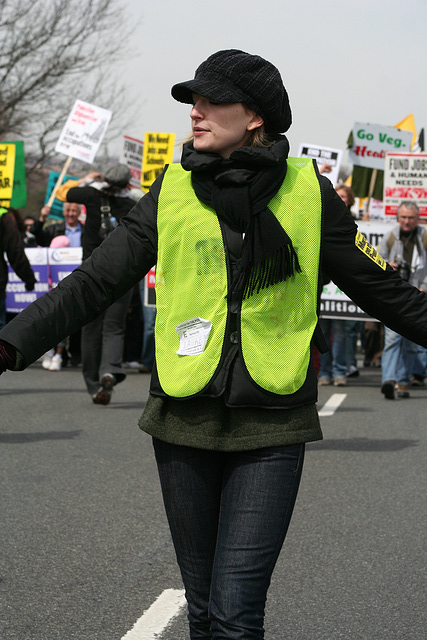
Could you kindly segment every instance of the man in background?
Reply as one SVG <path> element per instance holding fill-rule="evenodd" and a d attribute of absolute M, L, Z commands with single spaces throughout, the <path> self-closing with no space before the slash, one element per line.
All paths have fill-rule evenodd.
<path fill-rule="evenodd" d="M 70 240 L 70 247 L 81 247 L 81 238 L 83 227 L 78 219 L 81 213 L 81 209 L 80 205 L 76 203 L 66 202 L 63 206 L 64 221 L 55 222 L 50 224 L 45 224 L 50 213 L 50 207 L 46 205 L 41 209 L 39 220 L 34 223 L 30 230 L 35 237 L 39 246 L 49 247 L 53 238 L 64 235 Z"/>
<path fill-rule="evenodd" d="M 383 236 L 379 252 L 398 273 L 404 279 L 414 286 L 427 292 L 427 229 L 419 225 L 419 210 L 417 205 L 413 200 L 403 202 L 398 206 L 397 217 L 398 225 L 392 228 L 388 233 Z M 409 385 L 417 352 L 418 346 L 385 326 L 385 342 L 382 357 L 382 384 L 381 391 L 387 399 L 394 399 L 396 390 L 398 398 L 409 398 Z"/>

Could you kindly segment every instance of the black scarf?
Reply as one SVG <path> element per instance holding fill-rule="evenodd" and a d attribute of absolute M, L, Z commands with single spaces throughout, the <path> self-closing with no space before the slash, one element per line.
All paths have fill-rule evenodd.
<path fill-rule="evenodd" d="M 286 174 L 289 145 L 285 136 L 279 136 L 276 142 L 270 148 L 252 147 L 243 147 L 233 152 L 228 160 L 214 153 L 200 153 L 195 151 L 191 142 L 184 145 L 181 163 L 184 169 L 192 172 L 192 185 L 199 200 L 213 208 L 220 219 L 224 221 L 234 230 L 245 234 L 239 270 L 232 285 L 233 290 L 242 291 L 242 299 L 247 298 L 264 288 L 282 281 L 301 270 L 298 259 L 290 238 L 267 205 L 280 187 Z"/>

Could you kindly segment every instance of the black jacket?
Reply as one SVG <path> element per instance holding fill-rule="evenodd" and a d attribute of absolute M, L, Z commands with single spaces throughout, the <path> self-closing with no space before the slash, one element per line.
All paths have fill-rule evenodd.
<path fill-rule="evenodd" d="M 49 247 L 52 239 L 60 235 L 65 235 L 65 221 L 61 221 L 59 222 L 46 225 L 43 221 L 37 220 L 31 227 L 30 231 L 34 235 L 39 246 L 45 247 Z"/>
<path fill-rule="evenodd" d="M 21 368 L 33 362 L 50 347 L 91 320 L 140 280 L 156 262 L 157 246 L 157 204 L 163 176 L 159 176 L 149 193 L 142 198 L 101 246 L 93 251 L 91 258 L 87 260 L 53 290 L 21 312 L 17 318 L 0 332 L 0 338 L 14 345 L 26 359 Z M 384 270 L 355 245 L 357 226 L 327 177 L 319 176 L 322 198 L 321 267 L 348 296 L 371 316 L 377 318 L 396 331 L 427 348 L 427 296 L 399 278 L 390 266 Z M 300 403 L 314 402 L 316 398 L 316 381 L 312 364 L 306 389 Z M 223 361 L 225 366 L 233 364 L 237 381 L 236 394 L 244 394 L 244 405 L 247 392 L 240 384 L 239 361 L 235 357 L 232 363 Z M 222 370 L 214 382 L 221 386 L 214 388 L 214 395 L 226 386 L 227 378 Z M 229 403 L 241 406 L 240 398 L 228 396 Z M 154 371 L 152 393 L 159 393 Z M 267 402 L 262 406 L 272 406 Z"/>
<path fill-rule="evenodd" d="M 84 187 L 72 187 L 67 193 L 67 201 L 85 205 L 86 209 L 86 220 L 82 234 L 81 241 L 84 260 L 90 256 L 93 250 L 99 246 L 102 241 L 99 235 L 101 220 L 101 212 L 100 207 L 106 199 L 111 209 L 111 216 L 118 221 L 130 211 L 135 204 L 135 201 L 128 197 L 124 197 L 116 195 L 110 195 L 106 196 L 99 190 L 90 186 Z"/>
<path fill-rule="evenodd" d="M 6 298 L 6 287 L 8 280 L 8 271 L 7 264 L 3 256 L 5 252 L 12 268 L 21 280 L 25 282 L 26 290 L 33 290 L 36 282 L 36 279 L 25 252 L 25 246 L 14 216 L 9 210 L 0 217 L 0 298 Z"/>

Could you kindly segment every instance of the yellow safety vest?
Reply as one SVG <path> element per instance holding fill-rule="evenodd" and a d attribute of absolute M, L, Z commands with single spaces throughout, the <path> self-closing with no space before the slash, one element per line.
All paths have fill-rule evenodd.
<path fill-rule="evenodd" d="M 227 289 L 227 272 L 223 239 L 217 215 L 213 209 L 199 201 L 191 185 L 191 173 L 176 164 L 169 166 L 164 176 L 158 202 L 158 256 L 156 270 L 156 299 L 157 313 L 155 335 L 157 372 L 162 389 L 169 396 L 183 398 L 197 394 L 207 386 L 220 363 L 228 318 Z M 285 180 L 268 205 L 290 237 L 302 270 L 286 280 L 255 293 L 242 302 L 240 317 L 241 350 L 245 365 L 252 379 L 263 389 L 279 395 L 292 394 L 302 386 L 306 377 L 310 353 L 310 344 L 317 321 L 317 301 L 320 245 L 321 201 L 320 186 L 311 159 L 289 158 Z M 176 330 L 178 324 L 199 317 L 213 323 L 203 352 L 196 355 L 177 355 L 181 340 Z"/>

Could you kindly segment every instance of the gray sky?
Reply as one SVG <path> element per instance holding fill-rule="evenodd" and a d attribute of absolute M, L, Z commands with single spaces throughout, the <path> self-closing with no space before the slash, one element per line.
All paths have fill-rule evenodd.
<path fill-rule="evenodd" d="M 133 21 L 140 21 L 134 32 L 133 47 L 136 55 L 126 63 L 122 78 L 129 83 L 129 93 L 123 101 L 125 109 L 127 101 L 136 100 L 140 106 L 138 119 L 124 133 L 142 139 L 146 131 L 176 132 L 178 142 L 190 132 L 189 106 L 178 103 L 170 97 L 170 88 L 174 83 L 192 78 L 196 67 L 213 52 L 225 48 L 235 48 L 263 56 L 278 67 L 289 95 L 293 114 L 293 123 L 287 135 L 291 144 L 291 154 L 297 155 L 299 144 L 303 142 L 345 149 L 347 136 L 355 121 L 393 126 L 413 112 L 417 129 L 427 125 L 427 94 L 425 60 L 427 0 L 277 0 L 150 0 L 122 0 Z"/>

